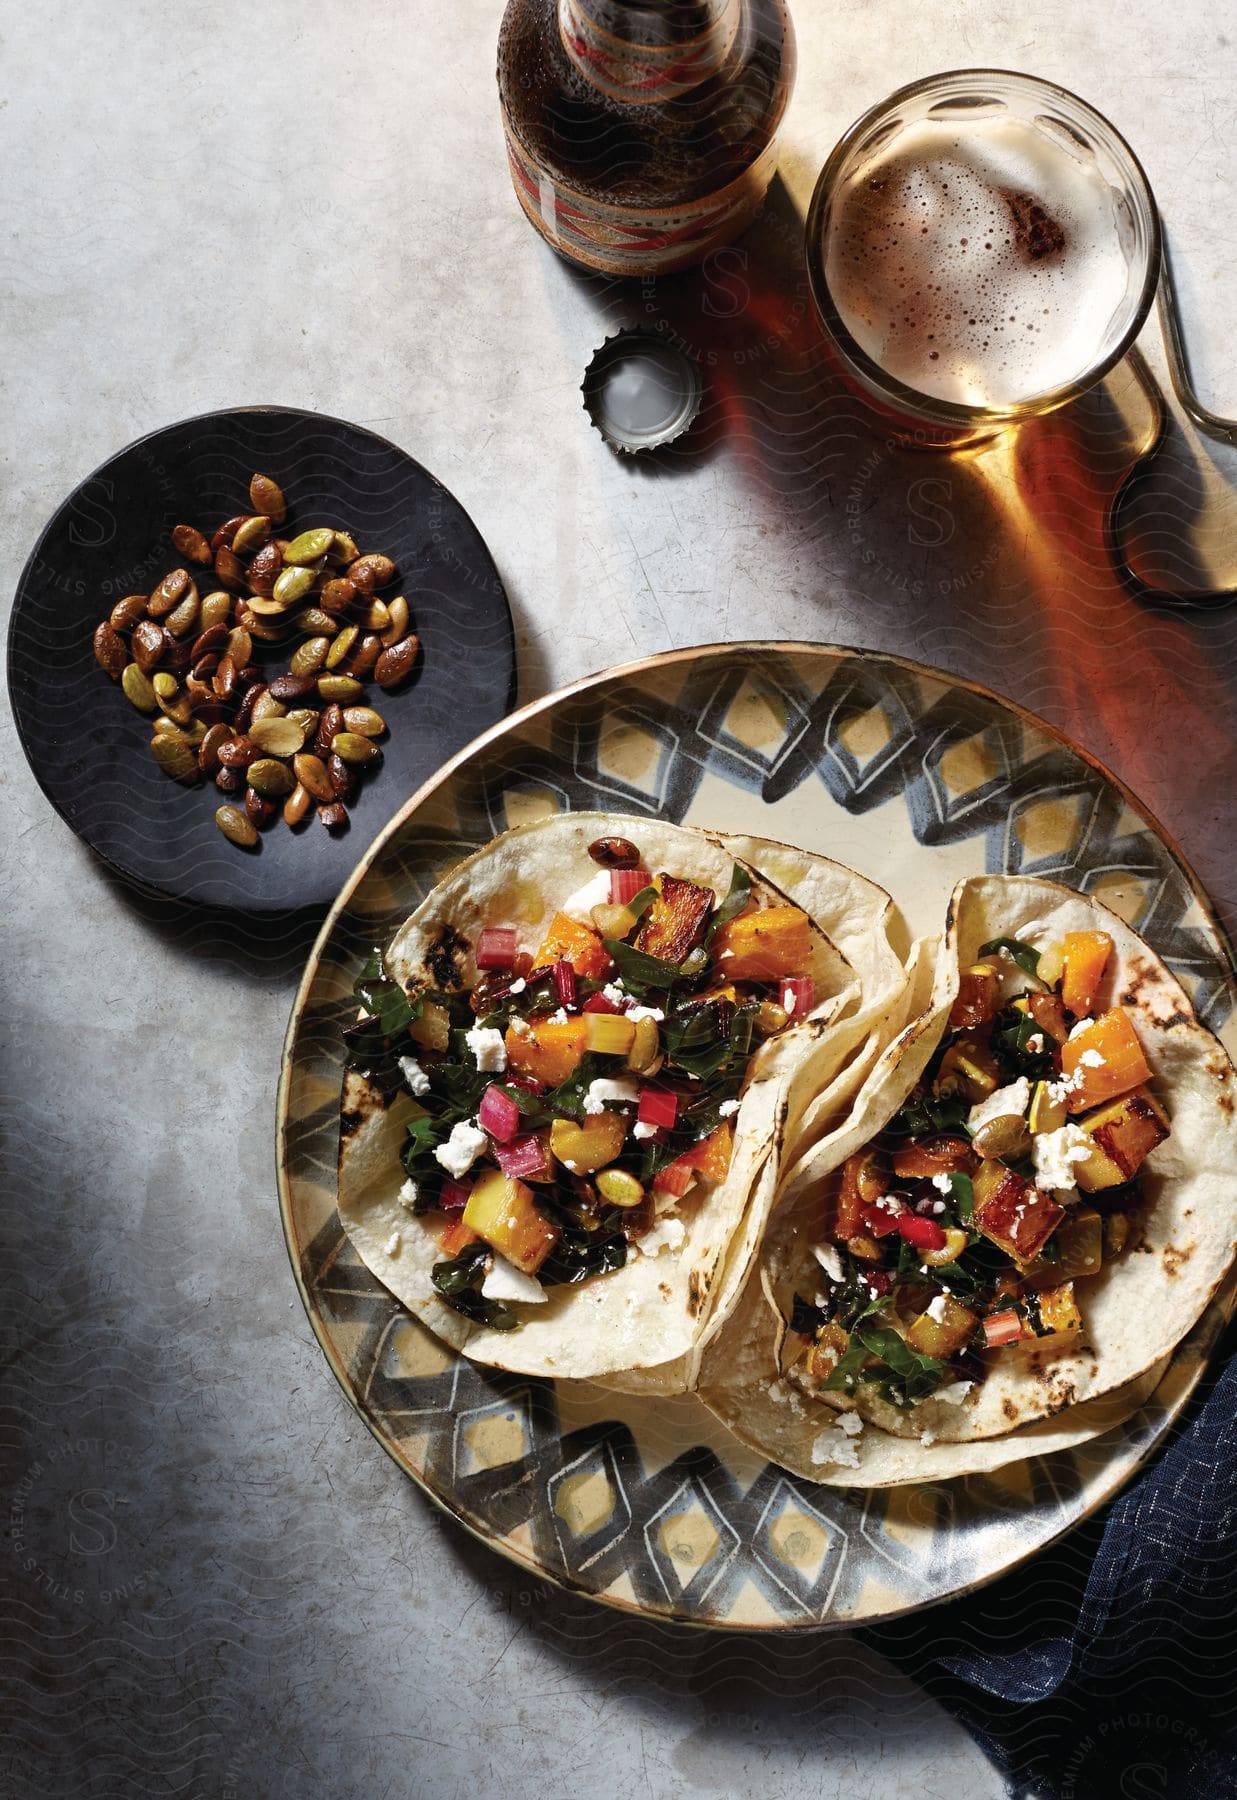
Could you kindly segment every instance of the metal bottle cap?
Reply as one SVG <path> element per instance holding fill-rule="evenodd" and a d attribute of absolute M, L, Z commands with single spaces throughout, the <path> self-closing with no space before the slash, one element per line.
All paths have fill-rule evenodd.
<path fill-rule="evenodd" d="M 593 424 L 615 451 L 637 453 L 667 445 L 683 435 L 697 417 L 703 398 L 703 379 L 696 359 L 655 333 L 639 328 L 625 328 L 606 340 L 591 358 L 582 383 L 583 404 Z"/>

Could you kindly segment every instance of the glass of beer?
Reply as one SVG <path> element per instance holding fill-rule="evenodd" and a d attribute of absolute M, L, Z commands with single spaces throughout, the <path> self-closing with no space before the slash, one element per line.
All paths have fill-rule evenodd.
<path fill-rule="evenodd" d="M 819 178 L 807 221 L 807 252 L 812 290 L 822 325 L 850 382 L 892 427 L 925 443 L 959 443 L 1060 406 L 1099 381 L 1129 349 L 1148 315 L 1161 267 L 1161 234 L 1156 206 L 1142 166 L 1108 120 L 1068 90 L 1018 72 L 965 70 L 938 74 L 901 89 L 860 118 L 836 146 Z"/>

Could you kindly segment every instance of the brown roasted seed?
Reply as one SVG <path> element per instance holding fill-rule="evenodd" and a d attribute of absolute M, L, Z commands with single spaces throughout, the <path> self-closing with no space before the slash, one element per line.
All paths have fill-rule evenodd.
<path fill-rule="evenodd" d="M 348 815 L 346 807 L 338 801 L 325 805 L 320 805 L 317 809 L 317 816 L 320 822 L 329 830 L 344 826 L 348 821 Z"/>
<path fill-rule="evenodd" d="M 192 579 L 188 571 L 183 568 L 177 568 L 165 575 L 152 591 L 147 604 L 148 615 L 153 619 L 161 619 L 171 612 L 185 596 L 192 584 Z"/>
<path fill-rule="evenodd" d="M 338 577 L 325 582 L 317 599 L 324 610 L 331 613 L 340 613 L 348 609 L 357 598 L 359 591 L 355 584 L 343 577 Z"/>
<path fill-rule="evenodd" d="M 283 815 L 285 823 L 294 828 L 302 823 L 306 817 L 311 803 L 311 797 L 307 789 L 299 783 L 284 802 Z"/>
<path fill-rule="evenodd" d="M 254 473 L 249 483 L 249 497 L 255 514 L 265 514 L 275 526 L 281 525 L 286 517 L 287 507 L 283 492 L 274 480 L 260 473 Z"/>
<path fill-rule="evenodd" d="M 244 567 L 239 558 L 227 545 L 221 545 L 216 553 L 214 561 L 214 573 L 222 587 L 234 593 L 243 593 L 246 585 Z"/>
<path fill-rule="evenodd" d="M 343 715 L 344 730 L 369 738 L 374 738 L 383 734 L 387 729 L 386 722 L 377 711 L 368 707 L 361 706 L 346 708 Z"/>
<path fill-rule="evenodd" d="M 326 759 L 329 755 L 334 736 L 344 728 L 343 711 L 339 704 L 331 703 L 321 713 L 314 743 L 314 752 L 320 759 Z"/>
<path fill-rule="evenodd" d="M 338 799 L 347 800 L 352 794 L 355 784 L 353 772 L 339 756 L 332 752 L 327 759 L 327 772 L 334 794 Z"/>
<path fill-rule="evenodd" d="M 230 805 L 218 807 L 215 817 L 218 827 L 229 840 L 240 847 L 251 848 L 257 845 L 259 838 L 258 832 L 253 823 L 240 808 Z"/>
<path fill-rule="evenodd" d="M 318 685 L 318 678 L 313 675 L 302 676 L 290 674 L 284 674 L 274 678 L 270 684 L 270 691 L 276 699 L 284 703 L 296 702 L 316 692 Z"/>
<path fill-rule="evenodd" d="M 165 628 L 175 637 L 182 637 L 195 630 L 198 624 L 200 607 L 196 587 L 166 616 Z"/>
<path fill-rule="evenodd" d="M 191 651 L 193 664 L 195 668 L 203 656 L 221 651 L 228 641 L 228 630 L 223 624 L 217 623 L 200 632 L 193 642 Z"/>
<path fill-rule="evenodd" d="M 146 619 L 141 621 L 134 627 L 131 640 L 131 653 L 134 661 L 143 672 L 148 673 L 160 662 L 170 641 L 162 626 L 153 620 Z"/>
<path fill-rule="evenodd" d="M 182 524 L 174 527 L 171 534 L 171 541 L 177 553 L 202 566 L 210 566 L 212 559 L 212 551 L 207 539 L 196 527 Z"/>
<path fill-rule="evenodd" d="M 316 800 L 328 802 L 336 797 L 326 766 L 318 756 L 307 753 L 294 755 L 292 765 L 299 783 Z"/>
<path fill-rule="evenodd" d="M 243 627 L 235 626 L 227 636 L 227 652 L 238 669 L 250 663 L 253 651 L 251 634 Z"/>
<path fill-rule="evenodd" d="M 370 595 L 393 580 L 396 572 L 395 564 L 389 557 L 378 553 L 372 553 L 361 557 L 347 567 L 347 578 L 365 594 Z"/>
<path fill-rule="evenodd" d="M 261 750 L 246 733 L 231 738 L 225 743 L 221 743 L 218 753 L 220 763 L 224 766 L 230 768 L 244 769 L 261 757 Z"/>
<path fill-rule="evenodd" d="M 302 729 L 283 716 L 264 715 L 261 719 L 255 718 L 249 729 L 249 735 L 265 754 L 280 757 L 293 757 L 302 749 L 305 734 Z"/>
<path fill-rule="evenodd" d="M 191 744 L 180 735 L 158 734 L 152 739 L 151 747 L 154 758 L 164 773 L 187 785 L 195 784 L 200 774 L 197 756 Z"/>
<path fill-rule="evenodd" d="M 323 636 L 316 636 L 308 639 L 297 648 L 290 661 L 290 673 L 299 676 L 312 675 L 322 668 L 331 647 L 330 638 Z"/>
<path fill-rule="evenodd" d="M 250 588 L 260 595 L 268 596 L 272 593 L 276 579 L 282 571 L 283 563 L 282 553 L 278 544 L 268 542 L 253 558 L 248 567 L 247 577 Z"/>
<path fill-rule="evenodd" d="M 173 639 L 169 633 L 165 633 L 165 651 L 162 665 L 178 676 L 186 673 L 191 666 L 192 658 L 192 641 L 187 639 L 179 641 Z"/>
<path fill-rule="evenodd" d="M 146 613 L 148 595 L 134 594 L 123 598 L 112 607 L 109 617 L 109 622 L 114 630 L 120 631 L 130 630 Z"/>
<path fill-rule="evenodd" d="M 402 595 L 394 598 L 388 603 L 389 623 L 381 633 L 381 641 L 384 648 L 389 648 L 398 643 L 407 632 L 410 618 L 410 614 L 407 599 Z"/>
<path fill-rule="evenodd" d="M 365 691 L 362 682 L 352 677 L 332 673 L 318 675 L 317 680 L 318 692 L 325 701 L 342 703 L 360 698 Z"/>
<path fill-rule="evenodd" d="M 210 540 L 211 555 L 217 554 L 221 547 L 230 547 L 236 532 L 246 520 L 247 514 L 238 514 L 232 516 L 216 529 Z"/>
<path fill-rule="evenodd" d="M 250 711 L 250 719 L 252 723 L 264 720 L 283 719 L 286 710 L 283 704 L 270 694 L 269 687 L 258 683 L 258 690 Z"/>
<path fill-rule="evenodd" d="M 640 852 L 634 844 L 622 837 L 604 837 L 593 841 L 588 847 L 588 856 L 603 868 L 616 869 L 636 868 L 640 866 Z"/>
<path fill-rule="evenodd" d="M 339 621 L 318 607 L 309 607 L 296 615 L 293 622 L 297 629 L 311 636 L 324 635 L 332 638 L 339 630 Z"/>
<path fill-rule="evenodd" d="M 256 514 L 245 519 L 244 523 L 239 527 L 232 540 L 231 547 L 238 556 L 256 553 L 268 544 L 271 534 L 271 520 L 266 514 Z"/>
<path fill-rule="evenodd" d="M 232 697 L 236 684 L 236 665 L 229 654 L 224 654 L 213 677 L 213 685 L 215 692 L 220 699 L 227 700 Z"/>
<path fill-rule="evenodd" d="M 235 713 L 234 725 L 238 732 L 245 732 L 252 720 L 254 710 L 269 690 L 264 684 L 256 683 L 246 690 Z"/>
<path fill-rule="evenodd" d="M 96 660 L 114 681 L 118 681 L 129 661 L 129 652 L 118 631 L 106 620 L 97 626 L 93 636 L 93 649 Z"/>
<path fill-rule="evenodd" d="M 249 785 L 268 798 L 283 798 L 293 790 L 295 779 L 286 764 L 272 757 L 260 757 L 248 766 L 247 773 Z"/>
<path fill-rule="evenodd" d="M 213 775 L 221 768 L 219 754 L 220 747 L 231 739 L 232 734 L 229 726 L 221 721 L 209 726 L 198 748 L 198 759 L 200 767 L 204 774 Z"/>
<path fill-rule="evenodd" d="M 359 548 L 349 532 L 337 530 L 334 534 L 333 542 L 327 553 L 327 560 L 334 566 L 344 566 L 356 560 L 360 554 Z"/>
<path fill-rule="evenodd" d="M 383 652 L 380 638 L 372 632 L 361 637 L 355 648 L 348 665 L 348 672 L 363 682 L 372 674 Z"/>
<path fill-rule="evenodd" d="M 244 804 L 246 815 L 255 826 L 262 830 L 274 821 L 278 811 L 277 801 L 257 792 L 252 786 L 248 786 L 245 791 Z"/>
<path fill-rule="evenodd" d="M 218 790 L 225 793 L 234 793 L 241 792 L 246 785 L 244 775 L 241 770 L 220 766 L 214 776 L 214 781 Z"/>
<path fill-rule="evenodd" d="M 213 591 L 202 599 L 200 611 L 200 623 L 203 630 L 209 630 L 219 625 L 227 625 L 231 615 L 233 604 L 232 596 L 220 589 Z"/>
<path fill-rule="evenodd" d="M 374 680 L 385 690 L 394 688 L 407 677 L 416 662 L 419 649 L 419 636 L 413 632 L 393 646 L 383 651 L 373 669 Z"/>

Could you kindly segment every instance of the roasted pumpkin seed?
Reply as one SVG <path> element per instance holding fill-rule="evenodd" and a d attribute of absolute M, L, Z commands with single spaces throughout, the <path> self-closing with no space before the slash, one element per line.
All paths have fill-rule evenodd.
<path fill-rule="evenodd" d="M 277 720 L 285 717 L 286 707 L 270 691 L 269 686 L 261 685 L 249 710 L 249 719 L 255 723 L 262 720 Z"/>
<path fill-rule="evenodd" d="M 136 662 L 131 662 L 125 668 L 121 676 L 121 685 L 125 696 L 136 709 L 145 714 L 149 714 L 157 711 L 157 699 L 149 677 Z"/>
<path fill-rule="evenodd" d="M 293 770 L 300 784 L 317 800 L 328 802 L 335 798 L 335 791 L 331 784 L 326 766 L 318 756 L 306 753 L 293 756 Z"/>
<path fill-rule="evenodd" d="M 282 553 L 277 543 L 268 543 L 252 558 L 247 571 L 247 578 L 250 589 L 261 595 L 271 595 L 275 581 L 283 567 Z"/>
<path fill-rule="evenodd" d="M 352 535 L 345 531 L 336 530 L 333 535 L 333 542 L 327 553 L 328 561 L 335 566 L 345 566 L 356 560 L 361 553 Z"/>
<path fill-rule="evenodd" d="M 337 734 L 333 741 L 332 747 L 334 754 L 350 765 L 360 765 L 376 760 L 381 754 L 377 746 L 367 737 L 348 731 L 344 731 Z"/>
<path fill-rule="evenodd" d="M 308 565 L 316 563 L 325 557 L 334 540 L 334 532 L 329 528 L 313 528 L 301 532 L 289 542 L 283 554 L 285 564 L 296 565 Z"/>
<path fill-rule="evenodd" d="M 243 513 L 232 516 L 216 529 L 210 540 L 210 547 L 213 557 L 221 547 L 230 547 L 235 534 L 249 515 Z"/>
<path fill-rule="evenodd" d="M 416 662 L 419 649 L 419 636 L 413 632 L 397 644 L 383 651 L 378 658 L 373 670 L 374 679 L 385 691 L 394 688 L 407 677 Z"/>
<path fill-rule="evenodd" d="M 380 634 L 383 647 L 388 648 L 399 642 L 407 632 L 410 616 L 407 599 L 403 596 L 397 596 L 388 603 L 389 623 L 386 629 Z"/>
<path fill-rule="evenodd" d="M 325 636 L 318 636 L 307 639 L 294 653 L 290 660 L 290 670 L 293 675 L 312 675 L 322 668 L 331 647 L 331 640 Z"/>
<path fill-rule="evenodd" d="M 347 764 L 333 751 L 327 759 L 328 776 L 336 797 L 342 800 L 348 799 L 352 794 L 355 784 L 354 774 Z"/>
<path fill-rule="evenodd" d="M 359 626 L 349 625 L 340 630 L 328 649 L 326 660 L 326 667 L 333 670 L 343 663 L 351 651 L 359 636 Z"/>
<path fill-rule="evenodd" d="M 270 517 L 264 514 L 256 514 L 247 518 L 237 531 L 232 540 L 231 548 L 238 556 L 257 553 L 270 541 L 272 527 Z"/>
<path fill-rule="evenodd" d="M 259 840 L 258 831 L 243 811 L 233 805 L 224 805 L 217 809 L 215 817 L 217 825 L 227 839 L 238 846 L 249 848 L 256 846 Z"/>
<path fill-rule="evenodd" d="M 267 756 L 290 757 L 301 751 L 305 735 L 303 730 L 284 716 L 265 716 L 255 719 L 249 728 L 249 736 Z"/>
<path fill-rule="evenodd" d="M 372 738 L 382 735 L 387 729 L 386 722 L 376 710 L 368 707 L 352 707 L 345 709 L 343 715 L 344 728 L 349 732 L 355 733 L 367 738 Z"/>
<path fill-rule="evenodd" d="M 295 785 L 295 780 L 289 768 L 282 762 L 270 757 L 262 757 L 249 765 L 247 772 L 248 784 L 267 798 L 281 798 L 290 793 Z"/>
<path fill-rule="evenodd" d="M 277 801 L 258 792 L 251 785 L 246 788 L 244 799 L 244 807 L 246 815 L 254 825 L 263 830 L 274 821 L 278 811 Z"/>
<path fill-rule="evenodd" d="M 221 766 L 214 774 L 214 784 L 219 791 L 227 793 L 234 793 L 242 791 L 246 785 L 243 772 L 239 770 Z"/>
<path fill-rule="evenodd" d="M 245 569 L 239 558 L 226 544 L 216 552 L 214 563 L 215 575 L 221 586 L 235 593 L 242 593 L 246 588 Z"/>
<path fill-rule="evenodd" d="M 180 638 L 197 629 L 200 607 L 196 586 L 165 619 L 165 628 L 175 637 Z"/>
<path fill-rule="evenodd" d="M 171 541 L 177 553 L 202 566 L 210 566 L 212 559 L 212 551 L 207 539 L 196 527 L 182 524 L 174 527 L 171 534 Z"/>
<path fill-rule="evenodd" d="M 226 640 L 228 654 L 237 668 L 245 667 L 251 660 L 253 652 L 251 633 L 243 627 L 237 625 L 229 633 Z"/>
<path fill-rule="evenodd" d="M 286 517 L 286 502 L 282 490 L 274 480 L 260 473 L 253 473 L 249 486 L 249 497 L 255 514 L 265 514 L 275 526 L 281 525 Z"/>
<path fill-rule="evenodd" d="M 329 702 L 346 702 L 360 698 L 364 691 L 363 683 L 350 676 L 334 674 L 322 674 L 317 677 L 318 692 L 323 699 Z"/>
<path fill-rule="evenodd" d="M 285 823 L 294 828 L 304 821 L 308 813 L 311 802 L 310 792 L 299 783 L 285 801 L 283 808 L 283 816 Z"/>
<path fill-rule="evenodd" d="M 130 630 L 146 614 L 148 596 L 140 594 L 133 594 L 123 598 L 114 605 L 109 616 L 109 622 L 114 630 L 120 631 Z"/>
<path fill-rule="evenodd" d="M 131 639 L 131 653 L 135 662 L 144 672 L 149 673 L 162 659 L 170 640 L 160 624 L 150 619 L 141 620 L 134 628 Z"/>
<path fill-rule="evenodd" d="M 168 672 L 159 672 L 154 675 L 151 684 L 157 699 L 172 699 L 178 691 L 179 684 L 175 677 Z"/>
<path fill-rule="evenodd" d="M 286 716 L 301 727 L 307 739 L 316 731 L 320 716 L 317 710 L 305 708 L 290 708 Z"/>
<path fill-rule="evenodd" d="M 325 635 L 332 638 L 339 629 L 339 621 L 319 607 L 310 607 L 297 614 L 292 622 L 297 629 L 311 636 Z"/>
<path fill-rule="evenodd" d="M 154 758 L 165 774 L 187 785 L 195 784 L 200 774 L 196 752 L 190 743 L 181 735 L 159 734 L 152 741 L 151 747 Z"/>
<path fill-rule="evenodd" d="M 309 567 L 285 566 L 274 583 L 272 600 L 290 608 L 312 591 L 316 580 L 316 571 Z M 253 604 L 255 611 L 270 611 L 270 603 L 261 606 L 256 600 Z"/>
<path fill-rule="evenodd" d="M 361 637 L 354 650 L 348 665 L 348 672 L 364 682 L 372 673 L 380 657 L 383 653 L 380 639 L 376 634 L 368 633 Z"/>
<path fill-rule="evenodd" d="M 289 703 L 304 699 L 317 691 L 318 679 L 315 675 L 300 676 L 289 674 L 283 674 L 274 678 L 270 684 L 270 691 L 275 698 L 284 703 Z"/>
<path fill-rule="evenodd" d="M 261 753 L 257 745 L 243 732 L 220 745 L 218 752 L 219 759 L 222 765 L 230 768 L 245 769 L 253 762 L 259 759 Z"/>
<path fill-rule="evenodd" d="M 173 611 L 194 584 L 188 571 L 183 568 L 177 568 L 164 576 L 152 591 L 147 604 L 148 615 L 153 619 L 161 619 Z"/>
<path fill-rule="evenodd" d="M 370 595 L 393 580 L 396 572 L 394 563 L 388 556 L 378 553 L 361 556 L 347 567 L 347 578 L 365 594 Z"/>
<path fill-rule="evenodd" d="M 320 822 L 329 830 L 344 826 L 348 821 L 348 815 L 346 807 L 338 801 L 325 805 L 320 805 L 317 809 L 317 816 Z"/>
<path fill-rule="evenodd" d="M 340 577 L 327 581 L 323 586 L 318 598 L 320 606 L 330 613 L 342 613 L 357 599 L 360 590 L 346 578 Z"/>
<path fill-rule="evenodd" d="M 331 744 L 335 735 L 344 728 L 342 708 L 336 703 L 331 703 L 321 713 L 313 747 L 315 754 L 324 760 L 329 757 Z"/>
<path fill-rule="evenodd" d="M 205 732 L 198 749 L 199 766 L 205 774 L 212 775 L 220 768 L 219 753 L 220 747 L 231 739 L 231 728 L 225 723 L 219 722 L 210 726 Z"/>
<path fill-rule="evenodd" d="M 200 610 L 200 624 L 204 632 L 218 625 L 226 625 L 231 617 L 233 602 L 231 595 L 221 589 L 213 591 L 202 599 Z"/>
<path fill-rule="evenodd" d="M 113 681 L 119 680 L 129 659 L 129 651 L 119 633 L 107 620 L 97 626 L 93 636 L 93 649 L 96 660 Z"/>

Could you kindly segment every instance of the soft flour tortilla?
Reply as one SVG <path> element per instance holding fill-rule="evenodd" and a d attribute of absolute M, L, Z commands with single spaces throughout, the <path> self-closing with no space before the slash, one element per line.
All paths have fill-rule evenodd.
<path fill-rule="evenodd" d="M 879 1057 L 844 1128 L 802 1156 L 789 1145 L 780 1197 L 765 1240 L 760 1272 L 704 1356 L 699 1389 L 708 1406 L 742 1438 L 791 1470 L 832 1485 L 867 1485 L 977 1472 L 1058 1444 L 1050 1431 L 1025 1430 L 1046 1419 L 1077 1443 L 1118 1421 L 1092 1403 L 1107 1395 L 1133 1409 L 1169 1354 L 1200 1316 L 1223 1279 L 1237 1247 L 1237 1078 L 1224 1048 L 1197 1020 L 1186 994 L 1139 936 L 1107 908 L 1054 883 L 1023 878 L 986 877 L 961 883 L 954 893 L 931 1000 Z M 961 968 L 978 959 L 980 945 L 998 936 L 1025 937 L 1042 949 L 1068 931 L 1099 928 L 1111 934 L 1115 950 L 1097 1010 L 1119 1002 L 1131 1010 L 1173 1132 L 1145 1163 L 1144 1200 L 1132 1246 L 1077 1292 L 1085 1326 L 1080 1344 L 1054 1354 L 1046 1344 L 989 1353 L 989 1374 L 958 1406 L 933 1398 L 901 1411 L 861 1386 L 854 1396 L 785 1394 L 778 1357 L 794 1292 L 811 1289 L 825 1177 L 881 1130 L 911 1091 L 944 1032 Z M 870 1423 L 857 1438 L 858 1470 L 817 1461 L 812 1451 L 836 1412 L 854 1409 Z"/>
<path fill-rule="evenodd" d="M 441 1301 L 431 1283 L 431 1268 L 443 1257 L 432 1221 L 411 1215 L 398 1203 L 406 1123 L 421 1110 L 403 1095 L 387 1107 L 372 1086 L 350 1071 L 344 1085 L 338 1205 L 344 1227 L 365 1264 L 435 1333 L 477 1361 L 530 1374 L 591 1377 L 686 1355 L 712 1318 L 732 1242 L 755 1195 L 762 1219 L 774 1194 L 772 1174 L 762 1181 L 784 1119 L 783 1095 L 793 1071 L 826 1040 L 836 1022 L 862 1005 L 862 984 L 846 958 L 816 929 L 812 969 L 817 1000 L 808 1018 L 760 1048 L 752 1059 L 735 1126 L 735 1147 L 728 1178 L 680 1207 L 686 1237 L 677 1251 L 633 1255 L 622 1270 L 580 1285 L 549 1288 L 545 1305 L 525 1309 L 518 1330 L 501 1333 L 468 1320 Z M 472 946 L 483 925 L 501 922 L 517 927 L 520 949 L 534 951 L 559 903 L 598 873 L 586 846 L 601 836 L 625 836 L 638 845 L 645 865 L 712 885 L 719 899 L 726 895 L 736 858 L 717 836 L 623 815 L 575 813 L 510 831 L 457 867 L 400 929 L 386 957 L 389 974 L 404 985 L 469 986 L 476 975 Z M 784 898 L 774 885 L 753 872 L 753 891 L 775 902 Z"/>
<path fill-rule="evenodd" d="M 769 879 L 808 914 L 846 958 L 858 978 L 860 990 L 856 1003 L 821 1033 L 816 1044 L 802 1056 L 783 1089 L 775 1122 L 779 1144 L 793 1140 L 800 1154 L 805 1145 L 818 1143 L 831 1123 L 841 1115 L 880 1052 L 913 1007 L 919 1012 L 926 998 L 913 984 L 919 946 L 915 947 L 909 976 L 890 939 L 895 913 L 890 896 L 876 884 L 828 858 L 772 841 L 725 834 L 719 839 L 727 851 Z M 715 1303 L 690 1353 L 653 1367 L 624 1370 L 600 1383 L 625 1392 L 667 1395 L 689 1391 L 696 1385 L 704 1346 L 719 1329 L 751 1273 L 776 1191 L 778 1157 L 767 1163 L 742 1222 L 731 1243 L 724 1273 L 715 1288 Z"/>

